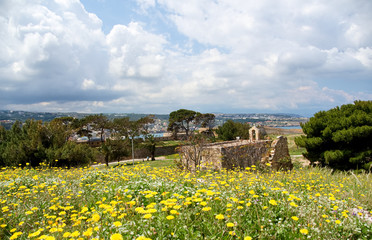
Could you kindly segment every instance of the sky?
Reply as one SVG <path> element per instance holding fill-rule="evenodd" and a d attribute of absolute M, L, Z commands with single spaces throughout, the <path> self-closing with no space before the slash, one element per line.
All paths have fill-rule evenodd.
<path fill-rule="evenodd" d="M 316 112 L 360 100 L 372 100 L 372 5 L 372 1 L 368 0 L 212 0 L 191 0 L 185 1 L 165 0 L 0 0 L 0 109 L 29 111 L 107 113 L 167 113 L 183 108 L 206 113 L 294 113 L 309 117 Z"/>

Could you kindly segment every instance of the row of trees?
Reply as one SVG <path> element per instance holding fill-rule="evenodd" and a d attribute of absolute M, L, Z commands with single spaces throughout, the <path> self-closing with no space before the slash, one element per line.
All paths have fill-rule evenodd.
<path fill-rule="evenodd" d="M 175 139 L 177 139 L 178 134 L 180 131 L 184 131 L 187 139 L 192 132 L 191 127 L 199 125 L 204 128 L 207 128 L 207 132 L 211 133 L 213 128 L 215 125 L 215 115 L 210 113 L 203 114 L 192 110 L 183 109 L 179 109 L 170 113 L 169 118 L 168 131 L 172 132 Z"/>
<path fill-rule="evenodd" d="M 210 113 L 203 114 L 199 112 L 194 111 L 185 109 L 180 109 L 170 113 L 169 120 L 168 131 L 172 132 L 175 139 L 177 139 L 177 135 L 180 131 L 184 131 L 187 139 L 192 132 L 192 126 L 199 126 L 207 130 L 203 132 L 208 136 L 213 136 L 213 129 L 215 126 L 215 115 Z M 232 140 L 236 139 L 236 137 L 240 137 L 242 139 L 249 139 L 249 131 L 250 125 L 246 123 L 235 122 L 232 120 L 227 120 L 223 125 L 218 127 L 215 131 L 218 135 L 220 139 L 225 141 Z"/>
<path fill-rule="evenodd" d="M 49 122 L 45 122 L 32 120 L 28 120 L 23 124 L 17 121 L 9 131 L 0 126 L 0 166 L 25 166 L 25 165 L 38 166 L 41 162 L 45 162 L 50 166 L 67 166 L 69 167 L 88 164 L 98 156 L 103 156 L 106 163 L 130 154 L 130 140 L 135 139 L 135 143 L 140 140 L 135 138 L 140 135 L 144 136 L 145 142 L 141 145 L 150 149 L 154 149 L 155 143 L 153 137 L 149 135 L 148 126 L 154 121 L 151 115 L 135 121 L 133 121 L 126 117 L 109 120 L 105 115 L 90 115 L 82 119 L 77 119 L 70 117 L 57 118 Z M 91 140 L 93 130 L 99 131 L 102 143 L 105 131 L 110 131 L 112 137 L 104 142 L 99 152 L 96 148 L 92 148 L 87 144 L 78 144 L 68 139 L 75 133 L 88 137 L 89 141 Z"/>

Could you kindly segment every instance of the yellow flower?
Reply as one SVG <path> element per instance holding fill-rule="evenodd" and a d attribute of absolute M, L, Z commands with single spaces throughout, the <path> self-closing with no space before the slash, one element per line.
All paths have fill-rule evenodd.
<path fill-rule="evenodd" d="M 71 233 L 69 232 L 65 232 L 63 235 L 64 238 L 67 238 L 71 236 Z"/>
<path fill-rule="evenodd" d="M 114 224 L 113 222 L 114 226 L 118 227 L 122 226 L 122 223 L 118 221 L 114 222 Z"/>
<path fill-rule="evenodd" d="M 228 227 L 234 227 L 235 226 L 234 223 L 233 223 L 230 222 L 225 225 Z"/>
<path fill-rule="evenodd" d="M 219 220 L 220 220 L 224 219 L 224 215 L 220 214 L 219 214 L 214 217 Z"/>
<path fill-rule="evenodd" d="M 70 236 L 72 237 L 76 237 L 80 235 L 80 232 L 78 231 L 74 231 L 73 234 L 72 232 Z"/>
<path fill-rule="evenodd" d="M 335 223 L 337 224 L 341 224 L 341 221 L 340 220 L 336 220 Z"/>
<path fill-rule="evenodd" d="M 143 217 L 143 218 L 148 219 L 152 217 L 152 214 L 145 214 Z"/>
<path fill-rule="evenodd" d="M 165 218 L 169 220 L 175 219 L 174 218 L 174 216 L 172 215 L 170 215 Z"/>
<path fill-rule="evenodd" d="M 121 234 L 117 233 L 116 233 L 112 235 L 111 234 L 110 240 L 123 240 L 123 238 Z"/>
<path fill-rule="evenodd" d="M 294 221 L 298 221 L 298 217 L 294 216 L 291 217 Z"/>
<path fill-rule="evenodd" d="M 28 236 L 28 238 L 35 237 L 39 235 L 40 235 L 41 231 L 39 230 L 33 233 L 30 233 Z"/>
<path fill-rule="evenodd" d="M 268 202 L 272 205 L 277 205 L 277 202 L 276 201 L 272 199 L 273 200 L 271 200 Z"/>
<path fill-rule="evenodd" d="M 84 233 L 83 231 L 83 236 L 90 237 L 93 233 L 93 229 L 92 228 L 88 228 Z"/>
<path fill-rule="evenodd" d="M 20 235 L 24 234 L 21 232 L 16 232 L 9 238 L 10 240 L 17 239 Z"/>
<path fill-rule="evenodd" d="M 201 210 L 204 211 L 210 211 L 211 209 L 211 207 L 205 207 Z"/>
<path fill-rule="evenodd" d="M 307 235 L 308 234 L 308 230 L 306 229 L 301 229 L 300 232 L 301 233 L 304 235 Z"/>
<path fill-rule="evenodd" d="M 144 236 L 140 236 L 135 239 L 137 240 L 151 240 L 151 238 L 148 238 Z"/>
<path fill-rule="evenodd" d="M 244 237 L 244 240 L 252 240 L 252 237 L 248 236 Z"/>
<path fill-rule="evenodd" d="M 200 205 L 205 206 L 207 205 L 207 202 L 204 202 L 204 201 L 200 203 Z"/>
<path fill-rule="evenodd" d="M 100 219 L 100 215 L 96 213 L 92 215 L 92 221 L 94 222 L 98 222 Z"/>
<path fill-rule="evenodd" d="M 170 213 L 174 215 L 179 213 L 175 210 L 171 210 Z"/>

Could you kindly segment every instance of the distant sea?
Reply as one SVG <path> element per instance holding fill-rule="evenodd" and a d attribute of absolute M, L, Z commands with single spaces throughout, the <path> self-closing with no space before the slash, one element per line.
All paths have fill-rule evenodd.
<path fill-rule="evenodd" d="M 164 133 L 153 133 L 151 134 L 155 137 L 163 137 L 164 135 Z"/>
<path fill-rule="evenodd" d="M 301 129 L 301 126 L 285 126 L 281 127 L 277 127 L 279 128 L 284 129 Z"/>

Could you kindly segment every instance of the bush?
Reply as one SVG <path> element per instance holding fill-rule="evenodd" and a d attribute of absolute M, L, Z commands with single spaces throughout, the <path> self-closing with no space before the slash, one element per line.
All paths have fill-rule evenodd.
<path fill-rule="evenodd" d="M 235 122 L 231 120 L 227 120 L 221 127 L 220 125 L 216 131 L 217 135 L 218 133 L 218 138 L 219 138 L 225 141 L 234 140 L 237 138 L 235 137 L 239 137 L 242 139 L 249 139 L 249 133 L 250 125 L 245 123 L 243 123 Z"/>
<path fill-rule="evenodd" d="M 305 147 L 306 151 L 303 155 L 313 164 L 318 161 L 322 166 L 328 166 L 332 168 L 341 170 L 358 169 L 363 168 L 367 170 L 371 170 L 372 164 L 372 101 L 355 101 L 354 104 L 349 104 L 326 111 L 317 112 L 307 123 L 301 125 L 302 129 L 306 136 L 297 137 L 295 141 L 298 146 Z"/>
<path fill-rule="evenodd" d="M 61 166 L 74 167 L 87 165 L 91 163 L 95 158 L 97 154 L 97 150 L 93 148 L 86 144 L 78 144 L 74 142 L 68 141 L 63 147 L 51 152 L 54 153 L 54 158 L 50 157 L 50 164 L 53 166 Z"/>

